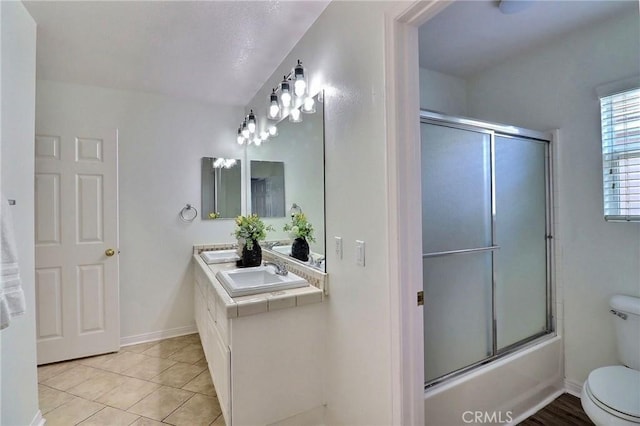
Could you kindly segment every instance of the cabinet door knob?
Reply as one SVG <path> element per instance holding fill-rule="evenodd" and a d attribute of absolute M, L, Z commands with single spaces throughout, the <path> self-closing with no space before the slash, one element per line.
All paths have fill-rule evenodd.
<path fill-rule="evenodd" d="M 109 257 L 113 256 L 115 254 L 115 250 L 111 248 L 110 248 L 106 250 L 105 251 L 105 255 Z"/>

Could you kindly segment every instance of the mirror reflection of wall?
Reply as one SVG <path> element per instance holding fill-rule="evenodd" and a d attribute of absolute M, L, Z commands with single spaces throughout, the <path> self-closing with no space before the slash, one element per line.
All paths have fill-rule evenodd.
<path fill-rule="evenodd" d="M 207 220 L 211 219 L 234 218 L 241 214 L 241 161 L 233 159 L 202 157 L 202 176 L 201 180 L 202 184 L 202 219 Z"/>
<path fill-rule="evenodd" d="M 285 217 L 285 181 L 284 162 L 260 161 L 251 161 L 250 182 L 251 180 L 251 213 L 256 214 L 261 217 Z"/>
<path fill-rule="evenodd" d="M 247 146 L 247 161 L 274 162 L 283 162 L 286 170 L 284 177 L 284 209 L 279 217 L 272 217 L 265 221 L 276 229 L 269 233 L 268 240 L 291 240 L 289 233 L 282 230 L 284 225 L 291 222 L 290 209 L 294 203 L 299 206 L 309 222 L 313 225 L 315 242 L 310 242 L 310 248 L 312 252 L 321 255 L 325 255 L 325 223 L 324 210 L 325 206 L 324 169 L 324 111 L 323 104 L 316 95 L 316 112 L 312 114 L 301 113 L 302 122 L 294 123 L 285 118 L 278 123 L 278 136 L 270 138 L 259 146 L 251 145 Z M 253 206 L 253 182 L 248 189 L 248 200 Z M 256 211 L 251 207 L 252 212 Z"/>

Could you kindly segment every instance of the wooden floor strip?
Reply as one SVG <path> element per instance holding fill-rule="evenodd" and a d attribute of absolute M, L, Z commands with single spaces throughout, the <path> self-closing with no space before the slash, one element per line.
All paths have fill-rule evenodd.
<path fill-rule="evenodd" d="M 594 425 L 585 413 L 582 407 L 580 399 L 572 395 L 566 393 L 557 398 L 553 402 L 523 421 L 518 425 L 525 426 L 579 426 Z"/>

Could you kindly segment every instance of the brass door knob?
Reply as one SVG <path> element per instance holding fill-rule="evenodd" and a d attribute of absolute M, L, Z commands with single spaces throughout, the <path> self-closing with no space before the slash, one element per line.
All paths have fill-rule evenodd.
<path fill-rule="evenodd" d="M 105 255 L 109 257 L 113 256 L 115 254 L 115 250 L 111 248 L 110 248 L 106 250 L 105 251 Z"/>

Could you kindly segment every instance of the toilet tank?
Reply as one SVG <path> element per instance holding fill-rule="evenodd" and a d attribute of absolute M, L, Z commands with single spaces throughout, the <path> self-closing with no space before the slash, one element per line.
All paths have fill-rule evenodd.
<path fill-rule="evenodd" d="M 613 295 L 610 300 L 611 312 L 615 315 L 614 320 L 614 325 L 616 334 L 618 354 L 621 362 L 628 367 L 636 370 L 640 370 L 640 298 L 623 295 Z"/>

